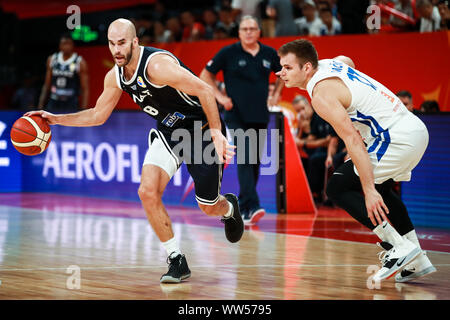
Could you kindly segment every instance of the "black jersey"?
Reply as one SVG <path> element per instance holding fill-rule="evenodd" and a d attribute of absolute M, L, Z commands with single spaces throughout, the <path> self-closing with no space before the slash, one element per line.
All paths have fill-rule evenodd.
<path fill-rule="evenodd" d="M 194 129 L 194 121 L 201 121 L 203 125 L 206 122 L 206 117 L 200 104 L 198 97 L 189 95 L 174 88 L 169 86 L 161 86 L 153 84 L 148 80 L 146 71 L 149 60 L 156 54 L 167 54 L 173 57 L 184 68 L 192 72 L 176 57 L 171 53 L 164 50 L 151 47 L 145 47 L 141 46 L 140 55 L 136 71 L 131 79 L 126 82 L 123 76 L 123 68 L 115 65 L 116 77 L 119 87 L 130 95 L 134 102 L 140 106 L 144 112 L 153 117 L 157 120 L 159 128 L 173 129 L 180 128 Z"/>
<path fill-rule="evenodd" d="M 57 101 L 59 100 L 66 101 L 79 96 L 80 88 L 80 80 L 79 75 L 81 59 L 81 56 L 75 53 L 68 59 L 64 61 L 61 52 L 52 55 L 50 62 L 50 67 L 52 71 L 50 98 Z"/>

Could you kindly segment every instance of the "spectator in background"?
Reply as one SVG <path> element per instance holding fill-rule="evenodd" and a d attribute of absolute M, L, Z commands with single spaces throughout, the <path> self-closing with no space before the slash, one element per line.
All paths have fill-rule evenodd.
<path fill-rule="evenodd" d="M 327 157 L 327 153 L 328 145 L 331 139 L 332 127 L 313 111 L 310 124 L 310 132 L 305 138 L 301 139 L 297 142 L 297 147 L 306 148 L 312 151 L 308 154 L 309 158 L 308 163 L 308 170 L 306 171 L 309 183 L 314 199 L 317 203 L 321 203 L 323 199 L 324 178 L 325 170 L 325 161 Z"/>
<path fill-rule="evenodd" d="M 242 18 L 241 17 L 249 15 L 254 17 L 258 19 L 259 20 L 262 18 L 259 10 L 258 5 L 260 4 L 261 0 L 232 0 L 231 4 L 233 20 L 238 21 Z"/>
<path fill-rule="evenodd" d="M 397 96 L 409 111 L 415 113 L 415 111 L 413 103 L 412 95 L 409 91 L 405 90 L 401 90 L 396 94 Z"/>
<path fill-rule="evenodd" d="M 303 35 L 307 36 L 310 34 L 310 30 L 311 26 L 314 22 L 319 23 L 319 18 L 317 13 L 316 6 L 313 0 L 305 0 L 301 6 L 303 15 L 303 17 L 298 18 L 294 20 L 294 21 L 297 26 L 299 35 Z"/>
<path fill-rule="evenodd" d="M 272 98 L 268 103 L 269 78 L 272 72 L 276 72 L 281 69 L 277 52 L 272 48 L 262 44 L 259 41 L 261 31 L 257 19 L 251 16 L 244 16 L 239 25 L 239 42 L 224 47 L 210 60 L 200 74 L 200 78 L 209 84 L 213 88 L 217 101 L 225 107 L 224 119 L 228 128 L 240 132 L 244 131 L 254 137 L 246 140 L 244 148 L 237 146 L 244 154 L 238 152 L 237 158 L 242 160 L 237 165 L 239 188 L 239 204 L 245 224 L 254 224 L 265 214 L 265 210 L 261 207 L 256 188 L 259 176 L 261 156 L 266 137 L 266 131 L 269 119 L 269 111 L 267 105 L 274 105 L 278 103 L 281 91 L 284 85 L 278 77 Z M 223 73 L 226 91 L 226 96 L 218 89 L 216 82 L 216 74 L 222 69 Z M 240 140 L 237 134 L 233 137 L 235 146 Z"/>
<path fill-rule="evenodd" d="M 48 57 L 46 74 L 38 104 L 38 108 L 54 113 L 58 113 L 75 112 L 81 109 L 87 108 L 89 100 L 88 69 L 86 61 L 74 51 L 75 48 L 73 40 L 68 32 L 61 36 L 59 44 L 59 51 Z M 81 103 L 78 99 L 81 93 Z M 50 93 L 47 104 L 46 101 Z"/>
<path fill-rule="evenodd" d="M 434 100 L 427 100 L 423 102 L 420 107 L 420 111 L 423 113 L 433 113 L 440 112 L 440 110 L 438 102 Z"/>
<path fill-rule="evenodd" d="M 216 40 L 220 40 L 229 38 L 229 36 L 226 29 L 222 26 L 216 26 L 215 30 L 214 28 L 213 39 Z"/>
<path fill-rule="evenodd" d="M 292 106 L 297 113 L 297 131 L 295 137 L 295 142 L 297 146 L 301 159 L 305 173 L 307 173 L 309 168 L 309 156 L 313 153 L 313 149 L 310 149 L 305 146 L 304 141 L 307 138 L 311 131 L 311 120 L 314 112 L 308 100 L 302 95 L 296 95 L 292 102 Z"/>
<path fill-rule="evenodd" d="M 398 0 L 398 3 L 394 5 L 396 6 L 394 8 L 398 11 L 414 19 L 414 14 L 413 9 L 411 4 L 411 0 Z M 392 15 L 390 18 L 390 23 L 391 23 L 393 27 L 406 31 L 407 30 L 412 30 L 413 26 L 409 23 L 403 20 Z"/>
<path fill-rule="evenodd" d="M 212 40 L 214 37 L 214 31 L 216 28 L 217 24 L 217 20 L 218 20 L 216 12 L 212 9 L 207 9 L 203 11 L 202 17 L 205 31 L 204 34 L 204 39 L 208 40 Z"/>
<path fill-rule="evenodd" d="M 196 22 L 194 17 L 192 13 L 189 11 L 184 11 L 181 15 L 181 22 L 183 26 L 182 41 L 187 42 L 197 41 L 203 38 L 204 36 L 204 31 L 205 33 L 204 27 L 201 22 Z"/>
<path fill-rule="evenodd" d="M 267 8 L 269 1 L 270 0 L 263 0 L 259 2 L 258 9 L 260 11 L 261 19 L 261 26 L 262 36 L 265 37 L 275 37 L 275 20 L 268 16 L 267 13 Z"/>
<path fill-rule="evenodd" d="M 154 29 L 154 34 L 153 36 L 154 42 L 159 43 L 164 43 L 169 42 L 169 34 L 164 27 L 164 24 L 160 21 L 155 21 L 153 31 Z"/>
<path fill-rule="evenodd" d="M 450 30 L 450 11 L 449 7 L 450 1 L 448 0 L 440 0 L 438 3 L 438 9 L 440 14 L 441 20 L 440 29 L 443 30 Z"/>
<path fill-rule="evenodd" d="M 294 21 L 293 8 L 291 0 L 269 0 L 268 5 L 266 9 L 266 14 L 271 18 L 276 19 L 275 26 L 275 36 L 290 36 L 297 35 L 298 33 L 297 27 Z"/>
<path fill-rule="evenodd" d="M 238 26 L 233 19 L 232 15 L 231 10 L 230 8 L 222 8 L 219 12 L 219 21 L 217 24 L 217 28 L 220 28 L 226 31 L 227 37 L 232 38 L 237 37 L 238 33 Z"/>
<path fill-rule="evenodd" d="M 320 19 L 312 23 L 310 30 L 310 35 L 315 36 L 336 35 L 341 33 L 341 25 L 339 21 L 333 16 L 330 8 L 322 8 L 319 12 Z"/>
<path fill-rule="evenodd" d="M 418 13 L 420 17 L 420 21 L 419 28 L 420 32 L 431 32 L 440 30 L 441 19 L 440 14 L 438 8 L 434 6 L 429 0 L 417 0 L 416 4 L 416 8 Z"/>
<path fill-rule="evenodd" d="M 365 18 L 366 20 L 367 10 L 370 4 L 370 0 L 337 0 L 337 10 L 339 15 L 340 15 L 342 27 L 342 34 L 358 34 L 367 33 L 367 28 Z"/>
<path fill-rule="evenodd" d="M 164 38 L 167 39 L 167 42 L 177 42 L 181 41 L 182 37 L 182 28 L 179 20 L 178 17 L 170 17 L 166 22 L 166 30 L 164 34 Z"/>

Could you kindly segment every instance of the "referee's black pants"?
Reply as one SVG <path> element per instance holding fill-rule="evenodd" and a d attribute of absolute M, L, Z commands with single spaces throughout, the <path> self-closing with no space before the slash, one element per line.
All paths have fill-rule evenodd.
<path fill-rule="evenodd" d="M 266 142 L 268 123 L 247 123 L 237 119 L 225 121 L 229 130 L 234 130 L 233 142 L 236 147 L 235 163 L 237 163 L 237 171 L 239 184 L 240 188 L 239 193 L 239 203 L 241 213 L 248 212 L 261 208 L 258 194 L 256 188 L 259 176 L 262 153 Z M 245 133 L 244 137 L 241 132 Z"/>

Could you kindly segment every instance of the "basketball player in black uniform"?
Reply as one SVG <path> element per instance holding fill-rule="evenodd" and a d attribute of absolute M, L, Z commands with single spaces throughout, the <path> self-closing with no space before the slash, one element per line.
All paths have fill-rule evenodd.
<path fill-rule="evenodd" d="M 68 126 L 94 126 L 103 124 L 108 118 L 116 105 L 123 91 L 127 92 L 145 113 L 155 118 L 158 123 L 157 129 L 152 129 L 149 134 L 149 146 L 142 169 L 141 182 L 138 192 L 150 224 L 168 253 L 169 271 L 161 277 L 161 282 L 179 282 L 191 275 L 186 260 L 175 239 L 168 214 L 162 202 L 163 191 L 183 160 L 186 160 L 187 167 L 195 183 L 195 196 L 201 210 L 208 215 L 222 217 L 221 221 L 225 223 L 225 233 L 228 240 L 233 243 L 241 239 L 244 229 L 237 198 L 234 194 L 220 195 L 223 162 L 235 155 L 234 146 L 229 145 L 225 135 L 225 127 L 220 117 L 212 88 L 193 74 L 187 67 L 170 52 L 154 48 L 139 46 L 134 25 L 127 19 L 118 19 L 109 26 L 108 33 L 109 47 L 116 64 L 106 75 L 104 83 L 104 90 L 98 99 L 95 107 L 75 113 L 57 115 L 44 111 L 32 111 L 26 115 L 40 115 L 48 120 L 49 124 L 56 124 Z M 202 156 L 200 162 L 196 161 L 194 134 L 210 132 L 210 140 L 203 142 L 201 153 L 208 148 L 218 161 L 208 164 Z M 191 152 L 175 152 L 178 141 L 171 136 L 177 128 L 190 133 Z"/>
<path fill-rule="evenodd" d="M 66 33 L 60 38 L 59 49 L 60 51 L 48 57 L 47 62 L 47 68 L 45 80 L 41 93 L 38 106 L 40 109 L 44 109 L 51 112 L 75 112 L 82 108 L 87 107 L 89 98 L 88 73 L 88 69 L 86 61 L 74 51 L 74 43 L 69 33 Z M 81 92 L 81 104 L 78 100 Z M 46 103 L 47 98 L 49 98 L 47 104 Z"/>

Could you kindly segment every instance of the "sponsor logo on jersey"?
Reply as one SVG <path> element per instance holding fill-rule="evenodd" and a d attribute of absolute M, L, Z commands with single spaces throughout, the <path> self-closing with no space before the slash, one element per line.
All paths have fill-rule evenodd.
<path fill-rule="evenodd" d="M 138 76 L 137 79 L 137 83 L 140 87 L 145 88 L 146 88 L 146 86 L 141 76 Z"/>
<path fill-rule="evenodd" d="M 168 127 L 173 127 L 174 124 L 180 119 L 185 119 L 185 115 L 182 114 L 178 112 L 176 112 L 172 114 L 169 113 L 162 121 L 162 124 L 166 125 Z"/>
<path fill-rule="evenodd" d="M 242 67 L 246 66 L 247 64 L 246 60 L 242 59 L 238 61 L 239 66 Z"/>
<path fill-rule="evenodd" d="M 264 67 L 270 69 L 271 65 L 270 61 L 269 61 L 265 59 L 263 59 L 262 62 Z"/>

